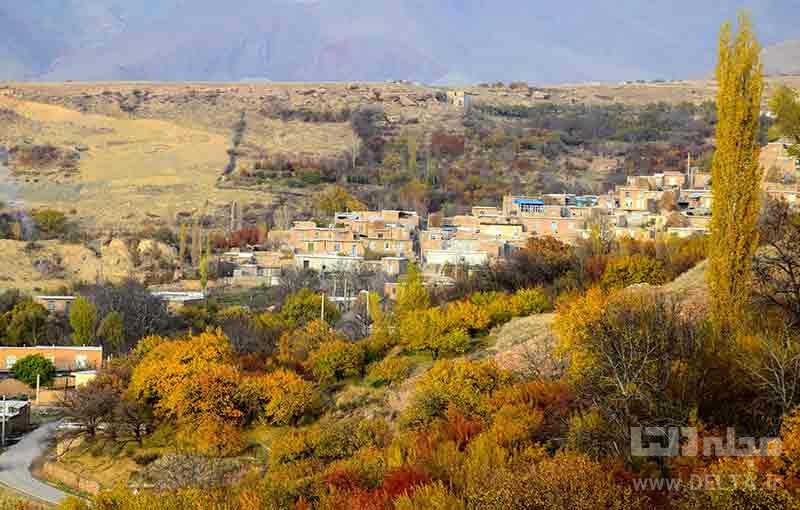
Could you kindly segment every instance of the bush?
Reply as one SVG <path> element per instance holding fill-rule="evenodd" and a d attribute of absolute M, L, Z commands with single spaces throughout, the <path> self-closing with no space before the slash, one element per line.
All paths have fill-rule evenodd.
<path fill-rule="evenodd" d="M 413 426 L 424 425 L 437 418 L 444 418 L 449 408 L 468 416 L 484 416 L 490 412 L 490 400 L 495 391 L 508 386 L 513 381 L 510 373 L 500 369 L 494 362 L 490 361 L 480 363 L 464 360 L 446 361 L 437 363 L 416 386 L 410 405 L 406 412 L 403 420 L 406 425 Z"/>
<path fill-rule="evenodd" d="M 136 464 L 142 466 L 148 465 L 158 459 L 161 455 L 155 452 L 140 452 L 133 455 L 133 459 Z"/>
<path fill-rule="evenodd" d="M 47 209 L 43 209 L 33 213 L 33 218 L 38 228 L 40 235 L 45 238 L 52 238 L 64 235 L 67 231 L 68 223 L 65 215 L 58 211 Z"/>
<path fill-rule="evenodd" d="M 519 317 L 523 317 L 543 313 L 552 309 L 552 306 L 549 299 L 541 289 L 523 289 L 516 292 L 511 299 L 510 307 L 513 315 Z"/>
<path fill-rule="evenodd" d="M 288 297 L 282 308 L 281 313 L 285 320 L 290 324 L 298 327 L 306 324 L 319 318 L 323 297 L 309 289 L 303 289 Z M 329 301 L 326 296 L 325 309 L 325 321 L 332 325 L 336 323 L 340 317 L 340 313 L 336 305 Z"/>
<path fill-rule="evenodd" d="M 645 283 L 652 285 L 661 285 L 667 281 L 667 276 L 664 270 L 663 264 L 659 261 L 639 254 L 635 254 L 630 256 L 624 256 L 611 261 L 606 268 L 600 283 L 605 289 L 624 288 L 632 285 Z"/>
<path fill-rule="evenodd" d="M 263 377 L 262 381 L 267 403 L 262 410 L 265 420 L 274 425 L 288 425 L 295 424 L 304 416 L 315 411 L 319 405 L 319 396 L 313 384 L 304 380 L 295 373 L 287 370 L 279 370 Z"/>
<path fill-rule="evenodd" d="M 341 340 L 335 340 L 322 343 L 318 349 L 312 353 L 308 361 L 307 366 L 316 379 L 321 382 L 329 382 L 341 380 L 345 378 L 358 376 L 362 374 L 365 361 L 365 354 L 364 349 L 361 345 Z"/>
<path fill-rule="evenodd" d="M 11 370 L 14 377 L 32 387 L 36 385 L 38 374 L 40 385 L 47 385 L 51 383 L 56 371 L 54 364 L 48 359 L 41 355 L 36 354 L 27 356 L 15 362 Z"/>
<path fill-rule="evenodd" d="M 509 321 L 513 316 L 511 300 L 511 296 L 503 292 L 491 291 L 477 292 L 470 296 L 470 301 L 481 308 L 488 314 L 491 328 Z"/>
<path fill-rule="evenodd" d="M 367 378 L 372 386 L 394 385 L 404 381 L 410 374 L 413 367 L 413 363 L 409 358 L 393 356 L 371 365 Z"/>

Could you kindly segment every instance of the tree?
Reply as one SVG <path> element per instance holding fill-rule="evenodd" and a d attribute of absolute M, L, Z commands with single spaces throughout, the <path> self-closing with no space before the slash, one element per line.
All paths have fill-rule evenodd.
<path fill-rule="evenodd" d="M 98 328 L 97 333 L 98 338 L 103 341 L 108 351 L 113 352 L 120 352 L 124 344 L 124 323 L 122 315 L 115 311 L 110 311 L 101 322 Z"/>
<path fill-rule="evenodd" d="M 769 102 L 769 107 L 775 117 L 775 123 L 772 128 L 781 136 L 784 136 L 790 139 L 793 145 L 789 149 L 789 154 L 800 159 L 800 99 L 797 91 L 785 85 L 781 85 L 775 91 Z"/>
<path fill-rule="evenodd" d="M 61 405 L 64 415 L 72 421 L 81 425 L 81 432 L 86 433 L 90 441 L 94 439 L 101 424 L 113 420 L 113 413 L 120 399 L 119 394 L 110 387 L 90 383 L 64 395 L 61 401 Z"/>
<path fill-rule="evenodd" d="M 192 267 L 196 268 L 199 265 L 202 253 L 202 232 L 200 226 L 200 220 L 196 217 L 192 225 L 191 242 L 191 254 L 190 252 Z"/>
<path fill-rule="evenodd" d="M 179 241 L 179 250 L 178 254 L 179 260 L 179 267 L 183 267 L 186 258 L 187 242 L 187 228 L 185 223 L 181 222 L 179 229 L 178 239 Z"/>
<path fill-rule="evenodd" d="M 354 377 L 362 375 L 365 362 L 365 353 L 362 345 L 342 340 L 335 340 L 322 343 L 309 357 L 307 364 L 311 372 L 318 381 L 327 383 L 337 381 L 349 377 Z"/>
<path fill-rule="evenodd" d="M 320 396 L 312 383 L 304 380 L 294 372 L 288 370 L 280 369 L 259 379 L 267 404 L 262 408 L 263 418 L 268 422 L 276 426 L 294 425 L 304 416 L 315 411 L 320 406 Z"/>
<path fill-rule="evenodd" d="M 427 309 L 430 305 L 430 297 L 428 292 L 424 285 L 422 274 L 417 265 L 411 264 L 398 290 L 398 294 L 395 309 L 398 317 L 411 313 Z"/>
<path fill-rule="evenodd" d="M 171 330 L 173 321 L 163 300 L 155 296 L 141 283 L 131 279 L 114 285 L 110 284 L 101 284 L 84 286 L 79 289 L 80 294 L 91 300 L 97 308 L 98 316 L 105 317 L 112 312 L 118 313 L 124 320 L 124 341 L 117 352 L 121 353 L 129 350 L 141 339 L 148 336 L 162 334 Z"/>
<path fill-rule="evenodd" d="M 347 192 L 344 188 L 337 186 L 330 186 L 324 191 L 318 194 L 316 202 L 319 209 L 326 217 L 331 217 L 338 212 L 366 210 L 366 206 Z"/>
<path fill-rule="evenodd" d="M 208 255 L 206 255 L 201 258 L 199 265 L 198 271 L 200 279 L 200 284 L 203 291 L 205 292 L 208 284 L 209 274 L 209 262 Z"/>
<path fill-rule="evenodd" d="M 85 345 L 94 343 L 96 320 L 97 322 L 97 310 L 94 304 L 83 296 L 78 296 L 75 300 L 70 309 L 69 316 L 69 320 L 73 330 L 73 343 L 76 345 Z"/>
<path fill-rule="evenodd" d="M 770 329 L 753 336 L 747 347 L 740 353 L 742 365 L 749 374 L 752 380 L 752 384 L 761 391 L 764 399 L 778 410 L 777 415 L 781 417 L 788 415 L 800 401 L 800 342 L 797 335 L 787 326 Z"/>
<path fill-rule="evenodd" d="M 578 260 L 572 247 L 550 236 L 529 239 L 524 249 L 518 250 L 505 260 L 501 260 L 483 267 L 479 273 L 476 285 L 479 290 L 515 291 L 549 284 L 568 273 L 578 268 Z"/>
<path fill-rule="evenodd" d="M 602 286 L 607 289 L 622 288 L 637 284 L 641 284 L 660 285 L 666 282 L 667 277 L 664 271 L 663 264 L 659 261 L 640 254 L 635 254 L 630 256 L 620 257 L 610 262 L 606 268 L 601 281 Z"/>
<path fill-rule="evenodd" d="M 760 224 L 760 233 L 765 246 L 760 249 L 754 258 L 755 292 L 756 301 L 770 307 L 775 307 L 783 312 L 790 326 L 800 327 L 800 214 L 792 210 L 787 202 L 770 200 L 766 205 Z"/>
<path fill-rule="evenodd" d="M 752 286 L 751 262 L 758 245 L 757 225 L 759 209 L 759 189 L 762 171 L 759 166 L 759 146 L 758 139 L 763 81 L 760 48 L 755 39 L 750 19 L 742 13 L 738 20 L 738 29 L 735 39 L 731 40 L 731 26 L 728 22 L 722 26 L 719 45 L 719 60 L 716 73 L 719 89 L 717 101 L 718 121 L 716 133 L 716 150 L 712 166 L 713 196 L 708 278 L 711 298 L 711 317 L 717 332 L 740 326 L 744 318 Z"/>
<path fill-rule="evenodd" d="M 437 418 L 444 418 L 450 408 L 468 416 L 485 415 L 490 411 L 488 402 L 496 391 L 509 386 L 513 380 L 512 374 L 501 369 L 492 361 L 477 362 L 462 359 L 451 361 L 439 361 L 422 378 L 416 386 L 409 405 L 405 412 L 404 423 L 412 426 L 425 425 Z"/>
<path fill-rule="evenodd" d="M 413 178 L 417 178 L 417 169 L 418 147 L 418 143 L 417 139 L 415 135 L 409 133 L 407 136 L 407 168 L 408 172 Z"/>
<path fill-rule="evenodd" d="M 113 419 L 119 428 L 118 433 L 129 433 L 140 447 L 142 445 L 143 437 L 147 434 L 151 427 L 153 422 L 153 415 L 152 408 L 140 402 L 127 398 L 122 397 L 119 401 L 113 411 Z"/>
<path fill-rule="evenodd" d="M 339 320 L 341 314 L 336 305 L 327 298 L 308 289 L 301 289 L 300 291 L 288 297 L 282 308 L 281 314 L 289 324 L 299 327 L 317 319 L 321 318 L 323 298 L 324 300 L 324 321 L 332 325 Z"/>
<path fill-rule="evenodd" d="M 580 398 L 597 409 L 605 423 L 609 424 L 605 448 L 614 452 L 623 452 L 629 456 L 630 430 L 634 425 L 659 426 L 686 422 L 696 403 L 695 389 L 698 385 L 700 372 L 697 368 L 702 356 L 703 335 L 679 313 L 675 303 L 648 292 L 619 292 L 608 296 L 598 289 L 592 289 L 584 295 L 559 307 L 554 327 L 558 340 L 558 350 L 569 355 L 570 377 Z"/>
<path fill-rule="evenodd" d="M 36 385 L 38 376 L 41 385 L 48 385 L 52 380 L 55 374 L 56 370 L 53 362 L 41 355 L 30 355 L 16 361 L 11 369 L 13 376 L 17 379 L 32 387 Z"/>
<path fill-rule="evenodd" d="M 47 320 L 48 314 L 47 310 L 40 304 L 29 301 L 24 301 L 17 304 L 9 314 L 6 332 L 7 339 L 6 340 L 7 345 L 13 345 L 36 344 L 43 332 Z"/>

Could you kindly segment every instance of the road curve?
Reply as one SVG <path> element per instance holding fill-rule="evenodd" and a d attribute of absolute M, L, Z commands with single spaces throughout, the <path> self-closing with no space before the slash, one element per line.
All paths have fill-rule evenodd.
<path fill-rule="evenodd" d="M 0 457 L 0 483 L 7 486 L 24 495 L 55 505 L 61 502 L 68 494 L 42 482 L 33 477 L 30 471 L 30 466 L 34 460 L 44 454 L 50 440 L 56 432 L 57 422 L 42 425 L 35 430 L 25 435 L 22 440 L 7 449 Z"/>

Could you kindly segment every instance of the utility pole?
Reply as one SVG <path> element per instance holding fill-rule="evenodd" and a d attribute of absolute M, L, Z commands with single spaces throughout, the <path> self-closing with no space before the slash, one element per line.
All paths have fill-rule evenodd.
<path fill-rule="evenodd" d="M 2 399 L 3 401 L 3 405 L 2 428 L 2 446 L 5 447 L 6 445 L 6 425 L 8 410 L 6 399 L 6 395 L 4 394 Z"/>
<path fill-rule="evenodd" d="M 324 291 L 321 295 L 322 299 L 321 300 L 321 319 L 324 323 L 325 317 L 325 295 Z"/>

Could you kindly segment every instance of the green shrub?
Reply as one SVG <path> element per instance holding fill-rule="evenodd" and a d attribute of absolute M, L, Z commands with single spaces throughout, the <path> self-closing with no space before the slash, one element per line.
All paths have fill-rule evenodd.
<path fill-rule="evenodd" d="M 58 211 L 48 209 L 44 209 L 33 212 L 33 218 L 41 235 L 45 238 L 51 238 L 60 236 L 66 233 L 68 225 L 66 216 L 62 213 Z"/>
<path fill-rule="evenodd" d="M 38 374 L 40 378 L 40 384 L 44 386 L 52 382 L 56 369 L 53 362 L 41 355 L 36 354 L 27 356 L 15 362 L 11 370 L 14 377 L 32 387 L 36 385 Z"/>

